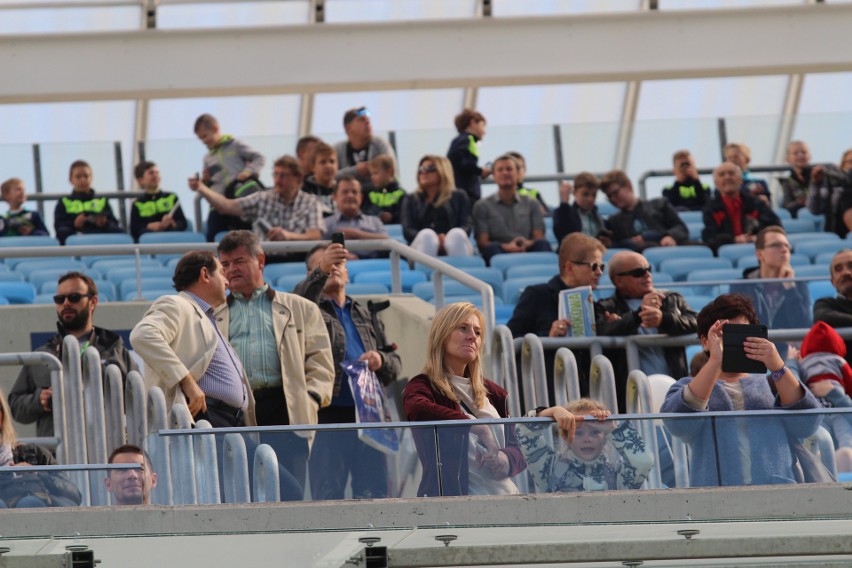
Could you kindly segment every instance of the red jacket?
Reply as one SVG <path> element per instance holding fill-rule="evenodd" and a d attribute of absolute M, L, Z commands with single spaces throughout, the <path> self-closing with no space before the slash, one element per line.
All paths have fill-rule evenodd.
<path fill-rule="evenodd" d="M 842 384 L 847 394 L 852 393 L 852 369 L 844 358 L 847 352 L 846 344 L 833 327 L 821 321 L 814 324 L 803 340 L 800 351 L 803 360 L 800 366 L 803 372 L 803 379 L 807 384 L 823 380 L 836 380 Z M 836 361 L 826 360 L 828 356 L 836 356 Z"/>
<path fill-rule="evenodd" d="M 418 496 L 433 496 L 466 495 L 468 491 L 468 457 L 469 429 L 465 427 L 431 428 L 413 427 L 412 433 L 419 458 L 423 467 L 422 479 L 418 491 Z M 430 380 L 424 373 L 411 378 L 404 391 L 404 411 L 407 419 L 411 421 L 463 420 L 470 419 L 462 410 L 460 405 L 433 388 Z M 526 462 L 520 448 L 512 426 L 505 427 L 506 447 L 501 450 L 508 457 L 510 468 L 509 476 L 515 476 L 526 468 Z M 486 379 L 485 384 L 488 399 L 502 418 L 508 417 L 507 406 L 508 393 L 495 383 Z M 440 451 L 440 469 L 438 457 Z"/>

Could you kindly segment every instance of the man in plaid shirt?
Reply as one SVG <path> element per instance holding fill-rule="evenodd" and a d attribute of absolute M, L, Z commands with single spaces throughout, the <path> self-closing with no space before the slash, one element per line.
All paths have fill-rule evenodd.
<path fill-rule="evenodd" d="M 211 189 L 198 179 L 192 178 L 189 181 L 190 188 L 200 194 L 220 213 L 237 216 L 253 223 L 256 233 L 265 240 L 278 241 L 320 240 L 325 229 L 320 203 L 315 196 L 301 191 L 303 176 L 298 162 L 295 158 L 285 155 L 275 161 L 273 170 L 274 188 L 270 191 L 261 191 L 248 196 L 235 199 L 229 199 Z"/>

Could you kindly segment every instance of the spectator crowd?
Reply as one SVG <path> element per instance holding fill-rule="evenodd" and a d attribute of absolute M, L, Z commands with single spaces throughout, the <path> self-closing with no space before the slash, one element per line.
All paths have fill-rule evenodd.
<path fill-rule="evenodd" d="M 708 185 L 702 181 L 690 151 L 678 150 L 672 156 L 673 181 L 657 199 L 642 199 L 625 172 L 581 173 L 559 187 L 560 204 L 550 208 L 539 191 L 526 185 L 524 156 L 507 149 L 485 164 L 479 149 L 488 124 L 481 113 L 467 108 L 454 119 L 457 132 L 445 155 L 427 154 L 418 161 L 417 186 L 409 193 L 399 186 L 394 147 L 373 133 L 369 109 L 358 107 L 343 115 L 344 139 L 332 145 L 313 136 L 300 138 L 294 153 L 273 161 L 273 187 L 265 188 L 258 177 L 267 160 L 247 144 L 223 132 L 213 115 L 198 116 L 193 131 L 208 150 L 200 171 L 188 176 L 188 186 L 211 205 L 205 232 L 219 249 L 186 253 L 175 266 L 173 281 L 177 294 L 156 299 L 131 333 L 132 346 L 144 363 L 145 385 L 161 387 L 168 402 L 184 405 L 194 420 L 207 420 L 213 427 L 355 423 L 361 392 L 345 373 L 346 362 L 359 362 L 386 387 L 400 378 L 401 361 L 373 304 L 347 296 L 348 261 L 381 255 L 375 251 L 351 252 L 339 243 L 317 245 L 306 255 L 266 256 L 261 241 L 321 241 L 341 234 L 346 241 L 389 238 L 388 225 L 399 225 L 409 246 L 431 256 L 481 256 L 487 264 L 499 255 L 553 252 L 549 230 L 558 246 L 558 274 L 524 290 L 507 324 L 513 335 L 567 336 L 577 323 L 557 314 L 559 293 L 576 286 L 597 289 L 606 275 L 614 291 L 593 305 L 598 336 L 696 335 L 703 348 L 691 365 L 684 348 L 648 345 L 639 350 L 640 370 L 676 379 L 662 407 L 671 412 L 852 406 L 852 350 L 832 330 L 852 326 L 852 249 L 833 256 L 827 273 L 838 297 L 817 299 L 812 311 L 808 287 L 793 280 L 792 249 L 778 206 L 795 218 L 803 210 L 825 217 L 825 230 L 843 238 L 852 230 L 852 150 L 845 151 L 839 164 L 813 164 L 807 144 L 794 140 L 786 148 L 790 174 L 780 179 L 781 200 L 776 208 L 768 183 L 749 172 L 750 150 L 745 143 L 728 143 Z M 442 444 L 464 448 L 438 472 L 425 435 L 414 438 L 425 469 L 419 495 L 435 495 L 439 486 L 458 494 L 517 494 L 513 478 L 527 468 L 537 486 L 560 491 L 640 487 L 653 464 L 634 425 L 610 422 L 609 413 L 626 410 L 628 363 L 622 352 L 608 352 L 616 377 L 618 408 L 609 409 L 594 401 L 534 410 L 531 415 L 552 418 L 565 438 L 560 452 L 543 447 L 542 428 L 534 424 L 506 430 L 478 424 L 466 432 L 452 432 Z M 435 316 L 427 343 L 427 365 L 406 387 L 405 414 L 412 420 L 505 418 L 508 393 L 481 374 L 483 316 L 472 304 L 460 304 Z M 389 496 L 387 456 L 351 431 L 350 436 L 310 433 L 268 437 L 279 458 L 282 499 L 302 499 L 307 486 L 315 499 L 342 499 L 348 486 L 356 499 Z M 176 194 L 163 189 L 157 164 L 141 161 L 133 172 L 143 196 L 131 202 L 130 227 L 122 227 L 106 198 L 95 193 L 91 165 L 79 159 L 69 166 L 70 193 L 58 201 L 52 230 L 62 245 L 74 234 L 128 232 L 136 240 L 148 233 L 186 231 L 189 224 Z M 656 286 L 649 249 L 704 245 L 716 254 L 728 244 L 753 244 L 758 265 L 747 268 L 732 291 L 696 308 L 680 293 Z M 96 282 L 79 271 L 62 275 L 54 298 L 59 332 L 40 349 L 61 357 L 63 336 L 71 334 L 126 372 L 137 368 L 118 336 L 92 323 L 99 298 Z M 798 421 L 794 433 L 780 418 L 772 440 L 760 439 L 753 428 L 719 458 L 735 470 L 730 483 L 792 482 L 786 435 L 802 438 L 814 432 L 814 422 Z M 740 373 L 722 368 L 724 323 L 763 324 L 775 329 L 807 327 L 818 322 L 807 348 L 750 337 L 744 344 L 747 357 L 764 364 L 769 374 Z M 36 424 L 39 436 L 53 436 L 50 378 L 44 370 L 27 366 L 0 407 L 1 418 Z M 110 460 L 142 465 L 141 474 L 111 473 L 105 484 L 118 503 L 146 504 L 157 479 L 147 455 L 139 447 L 119 448 Z M 49 235 L 44 219 L 28 208 L 25 183 L 12 177 L 0 186 L 9 210 L 0 220 L 1 236 Z M 284 260 L 305 261 L 305 278 L 291 293 L 274 290 L 264 278 L 264 266 Z M 708 434 L 687 421 L 672 421 L 671 433 L 690 444 L 700 471 L 714 470 Z M 852 427 L 840 420 L 832 421 L 839 466 L 852 470 Z M 17 464 L 37 450 L 17 446 L 12 431 L 0 438 L 0 457 Z M 575 352 L 584 396 L 588 396 L 589 351 Z M 704 224 L 699 236 L 692 234 L 680 215 L 699 211 Z M 615 208 L 611 216 L 600 213 L 598 192 Z M 492 178 L 496 192 L 484 196 L 482 182 Z M 773 280 L 762 287 L 748 286 L 748 280 Z M 696 484 L 715 484 L 698 474 Z M 249 453 L 258 445 L 246 437 Z M 40 449 L 38 463 L 50 462 Z"/>

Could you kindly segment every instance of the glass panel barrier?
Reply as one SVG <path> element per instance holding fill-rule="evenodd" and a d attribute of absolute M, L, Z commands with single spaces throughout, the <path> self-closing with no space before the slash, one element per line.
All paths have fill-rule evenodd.
<path fill-rule="evenodd" d="M 0 508 L 26 508 L 119 505 L 141 504 L 147 500 L 149 486 L 143 482 L 145 475 L 143 465 L 136 463 L 118 463 L 114 464 L 33 466 L 26 463 L 22 463 L 0 468 Z"/>
<path fill-rule="evenodd" d="M 168 471 L 175 505 L 198 503 L 386 498 L 471 495 L 502 495 L 533 493 L 780 484 L 812 481 L 818 462 L 835 475 L 852 476 L 848 454 L 852 454 L 852 412 L 847 409 L 782 410 L 723 412 L 615 416 L 601 422 L 589 417 L 578 423 L 572 443 L 547 418 L 381 424 L 359 428 L 353 425 L 325 425 L 309 431 L 302 427 L 165 431 L 153 435 L 148 442 L 170 446 Z M 795 443 L 812 451 L 810 460 L 793 460 Z M 309 437 L 315 434 L 308 458 Z"/>

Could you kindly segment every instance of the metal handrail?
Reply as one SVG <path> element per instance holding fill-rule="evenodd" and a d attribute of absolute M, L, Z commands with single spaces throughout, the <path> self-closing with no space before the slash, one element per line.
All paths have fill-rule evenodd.
<path fill-rule="evenodd" d="M 61 464 L 65 463 L 67 431 L 64 408 L 65 392 L 65 385 L 62 362 L 52 354 L 44 352 L 29 352 L 25 353 L 8 353 L 0 354 L 0 366 L 11 366 L 15 365 L 30 366 L 45 365 L 50 373 L 50 381 L 52 393 L 54 428 L 54 434 L 58 441 L 56 451 L 57 461 Z"/>
<path fill-rule="evenodd" d="M 381 250 L 390 252 L 392 287 L 392 294 L 402 294 L 400 262 L 402 258 L 423 265 L 432 270 L 436 279 L 442 275 L 458 281 L 481 295 L 486 337 L 490 337 L 493 332 L 495 319 L 494 310 L 494 292 L 489 284 L 470 275 L 458 268 L 392 239 L 379 239 L 377 240 L 352 240 L 347 243 L 347 248 L 355 252 L 363 250 Z M 170 244 L 135 244 L 22 247 L 0 248 L 0 259 L 9 258 L 126 255 L 135 255 L 137 259 L 137 279 L 141 276 L 141 255 L 167 254 L 181 254 L 191 250 L 216 250 L 218 243 L 172 243 Z M 271 242 L 265 241 L 261 243 L 265 252 L 275 254 L 294 252 L 307 252 L 317 245 L 326 241 Z M 486 343 L 486 353 L 490 353 L 490 343 Z M 137 280 L 137 292 L 141 294 L 139 281 Z"/>
<path fill-rule="evenodd" d="M 672 177 L 676 173 L 671 169 L 656 169 L 643 172 L 637 180 L 639 195 L 642 199 L 647 199 L 647 193 L 646 180 L 652 177 Z M 749 165 L 748 172 L 764 173 L 787 172 L 790 170 L 789 164 L 777 165 Z M 715 168 L 699 168 L 697 171 L 699 175 L 708 175 L 712 174 Z"/>

